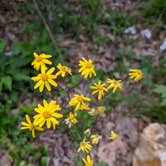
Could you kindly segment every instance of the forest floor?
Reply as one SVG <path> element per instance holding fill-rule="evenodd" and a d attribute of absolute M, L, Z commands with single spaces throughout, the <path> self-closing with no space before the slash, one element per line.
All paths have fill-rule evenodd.
<path fill-rule="evenodd" d="M 109 166 L 131 166 L 135 149 L 138 145 L 140 135 L 145 127 L 153 121 L 152 119 L 138 113 L 135 107 L 139 107 L 139 103 L 144 103 L 146 108 L 148 101 L 157 103 L 158 99 L 152 97 L 152 92 L 146 84 L 148 84 L 152 77 L 148 72 L 152 68 L 158 68 L 160 65 L 160 61 L 164 56 L 160 50 L 160 46 L 164 40 L 165 32 L 159 27 L 151 27 L 152 37 L 148 38 L 140 33 L 147 28 L 146 22 L 139 21 L 134 24 L 134 34 L 130 31 L 126 33 L 124 31 L 120 36 L 120 42 L 117 43 L 115 35 L 107 31 L 105 26 L 99 24 L 98 26 L 102 34 L 105 38 L 107 42 L 98 46 L 96 43 L 97 38 L 91 38 L 84 32 L 80 34 L 77 40 L 70 37 L 63 39 L 57 39 L 61 46 L 67 48 L 68 52 L 68 58 L 69 62 L 73 68 L 77 68 L 77 63 L 82 56 L 92 59 L 95 65 L 97 70 L 102 70 L 106 73 L 110 73 L 118 79 L 124 80 L 129 76 L 125 71 L 130 68 L 140 65 L 147 70 L 146 76 L 147 76 L 146 80 L 143 84 L 139 83 L 135 85 L 129 82 L 125 82 L 125 87 L 122 91 L 122 96 L 125 97 L 128 93 L 140 94 L 133 102 L 129 101 L 132 97 L 132 96 L 124 101 L 115 104 L 111 107 L 111 111 L 107 111 L 98 117 L 93 126 L 92 133 L 98 133 L 102 136 L 102 140 L 93 149 L 91 155 L 95 162 L 100 163 L 104 162 Z M 73 156 L 77 156 L 77 150 L 73 148 L 72 144 L 66 134 L 59 131 L 46 130 L 35 141 L 34 145 L 43 144 L 48 148 L 48 166 L 74 166 Z M 6 1 L 4 1 L 4 10 L 0 10 L 0 36 L 2 39 L 6 39 L 10 41 L 6 50 L 10 50 L 13 41 L 20 37 L 19 30 L 21 25 L 18 23 L 19 17 L 12 9 L 14 4 L 8 5 L 12 8 L 5 9 Z M 106 5 L 112 3 L 112 5 L 117 12 L 126 12 L 137 19 L 140 17 L 137 10 L 138 1 L 124 0 L 102 0 L 103 4 Z M 6 155 L 6 151 L 4 148 L 0 153 L 0 165 L 6 166 L 10 166 L 13 159 Z M 117 132 L 119 136 L 117 140 L 111 141 L 108 139 L 111 129 Z M 81 82 L 79 92 L 84 92 L 88 85 L 85 82 Z M 74 91 L 71 91 L 71 97 Z M 117 71 L 113 70 L 117 67 Z M 146 63 L 149 59 L 151 61 Z"/>

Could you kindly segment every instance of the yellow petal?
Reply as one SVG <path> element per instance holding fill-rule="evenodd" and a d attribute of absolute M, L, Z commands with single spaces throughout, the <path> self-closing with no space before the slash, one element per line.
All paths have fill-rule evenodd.
<path fill-rule="evenodd" d="M 55 87 L 59 86 L 58 85 L 54 80 L 50 79 L 48 79 L 48 82 Z"/>
<path fill-rule="evenodd" d="M 26 115 L 25 117 L 27 122 L 30 124 L 31 124 L 31 121 L 29 115 Z"/>
<path fill-rule="evenodd" d="M 22 130 L 27 129 L 29 129 L 28 125 L 27 127 L 23 127 L 19 128 Z"/>
<path fill-rule="evenodd" d="M 52 74 L 54 72 L 55 68 L 53 67 L 51 67 L 47 72 L 48 75 Z"/>
<path fill-rule="evenodd" d="M 42 92 L 44 88 L 44 84 L 43 81 L 39 88 L 39 91 Z"/>
<path fill-rule="evenodd" d="M 48 82 L 47 80 L 45 83 L 45 85 L 48 91 L 51 91 L 51 88 L 49 83 Z"/>
<path fill-rule="evenodd" d="M 34 139 L 35 135 L 35 130 L 32 130 L 32 136 Z"/>
<path fill-rule="evenodd" d="M 44 81 L 40 80 L 35 84 L 34 89 L 37 89 L 43 82 Z"/>
<path fill-rule="evenodd" d="M 43 61 L 46 65 L 47 64 L 51 65 L 52 63 L 52 62 L 46 59 L 43 59 Z"/>
<path fill-rule="evenodd" d="M 51 124 L 50 120 L 46 120 L 47 129 L 48 128 L 52 127 L 51 126 Z"/>

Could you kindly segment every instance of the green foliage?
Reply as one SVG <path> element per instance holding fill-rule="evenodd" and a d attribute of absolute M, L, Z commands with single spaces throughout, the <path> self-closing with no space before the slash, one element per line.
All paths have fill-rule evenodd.
<path fill-rule="evenodd" d="M 151 106 L 147 107 L 147 106 L 140 108 L 143 109 L 142 113 L 147 116 L 156 121 L 162 123 L 166 123 L 166 113 L 165 109 L 166 107 L 163 107 L 159 105 L 155 105 L 157 106 L 149 107 Z"/>
<path fill-rule="evenodd" d="M 80 79 L 79 75 L 72 75 L 71 79 L 71 83 L 72 87 L 78 87 Z"/>
<path fill-rule="evenodd" d="M 159 67 L 155 68 L 152 68 L 153 78 L 153 82 L 157 84 L 166 84 L 166 79 L 162 79 L 165 78 L 166 68 L 166 60 L 164 58 L 160 60 Z"/>
<path fill-rule="evenodd" d="M 28 75 L 29 73 L 29 72 L 26 68 L 30 62 L 30 58 L 24 55 L 21 55 L 20 49 L 21 45 L 19 42 L 15 42 L 14 45 L 13 49 L 11 51 L 12 55 L 8 55 L 3 52 L 7 44 L 7 42 L 6 41 L 2 41 L 1 43 L 0 41 L 0 58 L 1 56 L 0 67 L 1 72 L 0 75 L 0 91 L 8 90 L 9 91 L 13 90 L 15 88 L 14 86 L 17 81 L 18 85 L 23 81 L 27 81 L 30 80 Z M 19 44 L 19 48 L 18 46 Z"/>
<path fill-rule="evenodd" d="M 106 7 L 102 5 L 101 0 L 78 0 L 73 3 L 69 1 L 61 0 L 56 1 L 43 1 L 39 2 L 39 7 L 52 32 L 55 35 L 60 35 L 65 38 L 66 33 L 73 37 L 78 37 L 82 32 L 86 32 L 90 37 L 95 37 L 97 44 L 101 45 L 107 43 L 106 37 L 102 34 L 98 25 L 103 25 L 102 24 L 106 25 L 107 30 L 112 33 L 119 34 L 125 30 L 123 29 L 132 24 L 133 20 L 127 13 L 123 12 L 117 12 L 112 10 L 111 6 Z M 24 30 L 28 31 L 32 34 L 32 28 L 38 34 L 38 27 L 41 27 L 41 32 L 44 27 L 41 17 L 33 17 L 33 24 L 29 23 L 27 26 L 25 22 Z M 21 5 L 19 11 L 25 14 L 25 11 L 34 15 L 36 11 L 35 7 L 31 1 L 29 1 L 26 6 L 26 8 L 23 12 L 21 9 Z"/>
<path fill-rule="evenodd" d="M 46 148 L 45 150 L 44 146 L 38 145 L 38 146 L 33 143 L 34 141 L 31 137 L 31 133 L 27 133 L 21 132 L 19 128 L 19 124 L 21 123 L 21 114 L 19 108 L 17 109 L 12 109 L 13 103 L 9 101 L 7 101 L 6 105 L 0 104 L 0 119 L 1 123 L 0 128 L 0 142 L 1 148 L 3 148 L 8 149 L 9 153 L 9 154 L 12 158 L 13 162 L 13 166 L 23 165 L 24 166 L 29 166 L 34 164 L 32 163 L 36 163 L 40 165 L 45 166 L 45 157 L 47 153 Z M 25 112 L 29 111 L 24 108 Z M 33 160 L 29 158 L 33 156 Z M 28 106 L 27 109 L 29 108 Z"/>
<path fill-rule="evenodd" d="M 107 29 L 111 32 L 115 34 L 121 34 L 124 30 L 126 27 L 130 26 L 133 22 L 133 21 L 132 17 L 127 14 L 128 13 L 122 12 L 117 12 L 113 10 L 110 8 L 108 8 L 106 13 L 105 14 L 104 18 L 102 22 L 107 25 L 108 25 Z"/>
<path fill-rule="evenodd" d="M 142 12 L 143 16 L 147 17 L 148 18 L 153 18 L 155 19 L 158 18 L 156 19 L 161 18 L 165 23 L 166 21 L 166 1 L 164 0 L 149 0 L 145 2 L 142 5 Z"/>
<path fill-rule="evenodd" d="M 13 42 L 11 50 L 7 52 L 5 47 L 8 47 L 8 43 L 5 39 L 0 42 L 0 55 L 1 59 L 0 64 L 0 92 L 1 90 L 0 97 L 0 119 L 1 123 L 0 128 L 0 145 L 4 148 L 9 150 L 9 153 L 13 160 L 13 166 L 25 165 L 26 166 L 33 165 L 36 163 L 42 166 L 46 166 L 46 150 L 42 150 L 43 146 L 42 147 L 36 146 L 33 142 L 35 141 L 31 139 L 31 133 L 25 133 L 20 131 L 20 123 L 22 120 L 22 113 L 31 114 L 33 106 L 31 105 L 23 106 L 19 102 L 22 95 L 26 93 L 26 95 L 23 100 L 27 99 L 31 97 L 32 85 L 30 77 L 34 75 L 31 65 L 30 65 L 33 59 L 33 51 L 39 52 L 37 51 L 48 53 L 56 52 L 55 48 L 52 43 L 48 43 L 48 36 L 47 31 L 43 30 L 42 29 L 40 37 L 36 36 L 30 37 L 29 32 L 25 33 L 24 40 L 18 40 Z"/>
<path fill-rule="evenodd" d="M 107 166 L 107 164 L 102 162 L 102 163 L 97 164 L 96 166 Z"/>
<path fill-rule="evenodd" d="M 161 106 L 166 106 L 166 86 L 164 85 L 156 85 L 154 89 L 153 88 L 153 92 L 154 92 L 160 95 L 161 97 L 161 104 L 160 102 Z"/>
<path fill-rule="evenodd" d="M 69 138 L 71 139 L 74 144 L 78 144 L 83 139 L 85 135 L 84 136 L 84 131 L 89 128 L 91 128 L 92 125 L 96 119 L 96 117 L 94 116 L 88 115 L 90 114 L 86 111 L 79 111 L 77 117 L 77 118 L 79 122 L 77 125 L 73 125 L 70 130 L 71 131 L 67 130 Z M 86 122 L 86 123 L 83 122 L 87 121 Z"/>
<path fill-rule="evenodd" d="M 23 142 L 19 141 L 19 143 L 12 144 L 12 145 L 9 150 L 9 155 L 13 158 L 14 162 L 14 166 L 20 165 L 23 164 L 26 166 L 30 166 L 26 164 L 30 164 L 33 165 L 34 163 L 39 164 L 42 166 L 45 166 L 46 162 L 46 156 L 47 154 L 45 149 L 44 146 L 37 146 L 28 140 L 24 140 Z M 33 159 L 29 159 L 30 157 L 32 158 L 33 156 Z M 21 140 L 20 137 L 19 140 Z"/>
<path fill-rule="evenodd" d="M 126 58 L 131 59 L 133 57 L 134 53 L 132 49 L 130 48 L 123 48 L 119 50 L 118 53 L 118 57 L 120 60 L 124 60 Z"/>

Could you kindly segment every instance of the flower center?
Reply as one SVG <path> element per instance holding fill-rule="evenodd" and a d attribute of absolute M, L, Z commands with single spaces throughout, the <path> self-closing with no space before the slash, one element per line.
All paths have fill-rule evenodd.
<path fill-rule="evenodd" d="M 70 116 L 70 121 L 72 121 L 73 122 L 75 118 L 74 116 Z"/>
<path fill-rule="evenodd" d="M 119 82 L 116 82 L 114 79 L 112 82 L 113 87 L 114 86 Z"/>
<path fill-rule="evenodd" d="M 34 130 L 35 128 L 33 124 L 30 124 L 29 128 L 30 130 Z"/>
<path fill-rule="evenodd" d="M 137 71 L 137 75 L 141 76 L 142 74 L 142 72 L 141 71 Z"/>
<path fill-rule="evenodd" d="M 61 69 L 61 71 L 66 72 L 66 67 L 63 66 Z"/>
<path fill-rule="evenodd" d="M 50 112 L 48 111 L 44 111 L 43 113 L 43 117 L 46 119 L 50 118 L 51 116 Z"/>
<path fill-rule="evenodd" d="M 103 86 L 100 85 L 97 87 L 98 91 L 103 91 Z"/>
<path fill-rule="evenodd" d="M 85 148 L 87 145 L 85 142 L 81 142 L 80 145 L 80 146 Z"/>
<path fill-rule="evenodd" d="M 36 59 L 37 63 L 38 62 L 42 61 L 42 57 L 41 56 L 37 56 Z"/>
<path fill-rule="evenodd" d="M 81 102 L 83 101 L 83 97 L 82 96 L 78 96 L 78 101 Z"/>
<path fill-rule="evenodd" d="M 48 79 L 48 75 L 44 73 L 41 75 L 41 79 L 44 81 L 47 81 Z"/>
<path fill-rule="evenodd" d="M 92 68 L 93 66 L 93 64 L 91 63 L 87 63 L 86 66 L 86 68 Z"/>

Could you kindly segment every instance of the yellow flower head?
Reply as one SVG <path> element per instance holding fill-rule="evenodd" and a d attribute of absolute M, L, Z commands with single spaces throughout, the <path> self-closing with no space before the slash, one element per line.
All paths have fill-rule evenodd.
<path fill-rule="evenodd" d="M 96 109 L 99 115 L 104 113 L 106 111 L 106 107 L 104 106 L 97 106 Z"/>
<path fill-rule="evenodd" d="M 50 90 L 51 92 L 51 88 L 50 84 L 54 86 L 55 87 L 57 87 L 58 86 L 56 82 L 53 80 L 56 79 L 57 76 L 55 74 L 51 74 L 54 72 L 55 68 L 53 67 L 51 68 L 47 71 L 42 69 L 40 74 L 37 75 L 37 76 L 30 78 L 35 82 L 37 82 L 34 87 L 34 89 L 40 88 L 39 89 L 39 91 L 42 92 L 44 88 L 45 86 L 49 92 Z"/>
<path fill-rule="evenodd" d="M 101 115 L 106 111 L 106 107 L 104 106 L 98 106 L 96 107 L 91 109 L 91 111 L 89 111 L 89 114 L 93 116 L 96 115 Z"/>
<path fill-rule="evenodd" d="M 80 110 L 89 110 L 89 106 L 85 103 L 82 103 L 81 108 L 80 106 Z"/>
<path fill-rule="evenodd" d="M 80 68 L 79 71 L 84 78 L 89 78 L 87 77 L 91 78 L 93 75 L 96 76 L 95 67 L 93 64 L 91 59 L 88 60 L 83 57 L 82 57 L 80 61 L 79 60 L 79 64 Z"/>
<path fill-rule="evenodd" d="M 35 52 L 33 53 L 34 57 L 34 61 L 32 63 L 32 67 L 33 65 L 34 69 L 38 71 L 41 67 L 42 70 L 46 70 L 47 68 L 46 64 L 49 65 L 51 65 L 53 63 L 49 60 L 47 59 L 52 57 L 52 56 L 48 54 L 45 54 L 43 53 L 39 55 Z"/>
<path fill-rule="evenodd" d="M 109 79 L 108 78 L 107 82 L 109 85 L 107 89 L 110 90 L 108 89 L 112 89 L 113 93 L 115 93 L 117 89 L 122 89 L 122 85 L 121 80 Z"/>
<path fill-rule="evenodd" d="M 78 123 L 78 119 L 77 121 L 76 116 L 78 114 L 75 113 L 69 113 L 69 117 L 66 119 L 65 120 L 66 123 L 70 128 L 72 124 L 74 124 Z"/>
<path fill-rule="evenodd" d="M 59 63 L 57 66 L 58 70 L 59 70 L 56 74 L 58 77 L 59 75 L 63 77 L 66 75 L 67 72 L 69 75 L 72 75 L 71 69 L 69 67 L 62 65 Z"/>
<path fill-rule="evenodd" d="M 35 124 L 34 125 L 34 121 L 33 124 L 30 119 L 29 115 L 26 115 L 25 118 L 27 122 L 21 122 L 21 127 L 22 125 L 21 130 L 27 129 L 31 131 L 32 132 L 32 136 L 34 139 L 35 135 L 35 130 L 42 131 L 43 131 L 43 128 L 40 127 Z"/>
<path fill-rule="evenodd" d="M 138 81 L 142 79 L 143 77 L 143 72 L 139 69 L 129 69 L 129 75 L 130 79 L 132 79 L 137 82 Z"/>
<path fill-rule="evenodd" d="M 41 127 L 46 123 L 47 128 L 50 128 L 52 124 L 53 126 L 54 129 L 59 123 L 60 122 L 56 119 L 62 118 L 64 116 L 60 113 L 58 113 L 56 112 L 61 110 L 60 106 L 56 103 L 56 101 L 51 100 L 48 104 L 46 100 L 43 100 L 43 106 L 39 104 L 38 103 L 38 107 L 35 108 L 35 112 L 39 113 L 38 114 L 34 116 L 34 123 L 40 126 Z"/>
<path fill-rule="evenodd" d="M 75 107 L 76 112 L 79 108 L 80 110 L 82 106 L 83 107 L 86 103 L 84 102 L 89 102 L 91 99 L 82 95 L 74 94 L 74 97 L 70 99 L 69 104 L 71 106 L 75 106 Z"/>
<path fill-rule="evenodd" d="M 90 138 L 91 138 L 92 145 L 93 144 L 98 144 L 98 143 L 102 137 L 98 134 L 92 134 Z"/>
<path fill-rule="evenodd" d="M 90 152 L 88 151 L 90 151 L 92 147 L 89 141 L 86 141 L 86 136 L 83 140 L 83 141 L 80 142 L 80 146 L 78 150 L 78 152 L 82 151 L 88 153 Z"/>
<path fill-rule="evenodd" d="M 85 160 L 83 157 L 82 159 L 84 163 L 84 166 L 93 166 L 94 162 L 90 157 L 88 154 Z"/>
<path fill-rule="evenodd" d="M 90 88 L 95 90 L 92 92 L 93 95 L 97 93 L 98 93 L 98 100 L 99 100 L 104 96 L 104 92 L 107 92 L 107 88 L 105 87 L 105 83 L 102 83 L 100 79 L 98 82 L 99 83 L 93 83 L 95 84 L 90 87 Z"/>
<path fill-rule="evenodd" d="M 118 134 L 116 132 L 112 131 L 111 130 L 111 134 L 109 138 L 111 140 L 116 140 L 118 138 Z"/>

